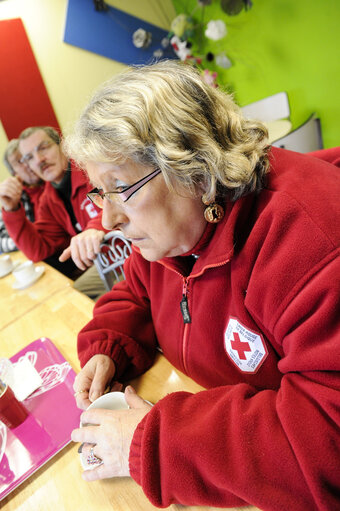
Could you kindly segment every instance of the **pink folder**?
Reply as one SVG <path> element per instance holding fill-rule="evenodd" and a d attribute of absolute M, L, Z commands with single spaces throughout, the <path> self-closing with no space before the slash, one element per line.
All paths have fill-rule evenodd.
<path fill-rule="evenodd" d="M 43 384 L 23 402 L 30 413 L 26 420 L 16 428 L 11 430 L 0 422 L 0 501 L 70 442 L 71 431 L 79 425 L 81 410 L 77 408 L 73 394 L 73 384 L 76 374 L 50 339 L 40 338 L 27 346 L 11 358 L 13 364 L 23 357 L 27 357 L 32 362 L 42 378 Z"/>

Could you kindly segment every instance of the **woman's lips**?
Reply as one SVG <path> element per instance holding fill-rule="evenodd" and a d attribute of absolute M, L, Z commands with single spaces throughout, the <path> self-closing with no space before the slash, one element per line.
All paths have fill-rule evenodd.
<path fill-rule="evenodd" d="M 137 244 L 145 240 L 145 238 L 139 238 L 129 237 L 127 238 L 131 243 L 136 244 Z"/>

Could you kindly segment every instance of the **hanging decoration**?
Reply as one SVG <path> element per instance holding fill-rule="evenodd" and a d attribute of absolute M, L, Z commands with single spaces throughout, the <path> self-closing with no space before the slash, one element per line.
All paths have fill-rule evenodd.
<path fill-rule="evenodd" d="M 250 0 L 221 0 L 221 8 L 224 12 L 230 16 L 233 16 L 239 14 L 243 9 L 248 10 L 252 7 L 252 1 Z"/>
<path fill-rule="evenodd" d="M 222 68 L 227 69 L 231 67 L 232 65 L 231 61 L 230 60 L 226 55 L 225 53 L 221 53 L 217 55 L 216 56 L 215 61 L 218 66 Z"/>
<path fill-rule="evenodd" d="M 184 14 L 180 14 L 173 20 L 171 24 L 171 28 L 170 32 L 173 32 L 174 35 L 185 40 L 193 36 L 194 34 L 194 27 L 192 18 Z"/>
<path fill-rule="evenodd" d="M 209 39 L 216 41 L 221 39 L 225 37 L 227 34 L 227 29 L 225 24 L 224 21 L 220 20 L 212 20 L 208 22 L 205 32 L 205 36 Z"/>
<path fill-rule="evenodd" d="M 225 51 L 226 44 L 224 40 L 228 34 L 226 23 L 221 19 L 216 19 L 205 22 L 205 8 L 212 4 L 212 0 L 197 0 L 197 4 L 191 13 L 180 13 L 172 20 L 169 33 L 167 39 L 175 54 L 182 61 L 194 65 L 201 70 L 203 80 L 213 87 L 218 87 L 217 79 L 218 77 L 218 68 L 224 69 L 228 69 L 232 66 L 232 62 Z M 222 11 L 231 16 L 238 14 L 244 9 L 247 10 L 251 8 L 252 4 L 251 0 L 219 0 Z M 164 49 L 160 48 L 154 51 L 154 58 L 162 58 Z M 212 46 L 216 52 L 209 51 L 204 54 L 202 47 Z"/>
<path fill-rule="evenodd" d="M 138 28 L 133 34 L 133 43 L 135 47 L 140 48 L 145 48 L 149 47 L 152 41 L 152 33 L 145 30 L 141 28 Z"/>
<path fill-rule="evenodd" d="M 201 71 L 203 80 L 213 87 L 218 87 L 218 69 L 229 69 L 232 65 L 232 61 L 228 54 L 228 31 L 226 23 L 223 19 L 206 19 L 211 3 L 219 3 L 224 18 L 224 12 L 229 16 L 235 16 L 243 10 L 248 11 L 252 6 L 252 0 L 196 0 L 196 6 L 189 12 L 179 13 L 172 21 L 161 2 L 156 3 L 162 12 L 167 24 L 170 28 L 169 32 L 110 6 L 103 0 L 68 0 L 68 19 L 76 21 L 71 28 L 71 22 L 66 24 L 64 41 L 128 64 L 147 63 L 164 58 L 177 58 L 184 62 L 195 66 Z M 84 8 L 88 9 L 92 3 L 92 12 L 91 17 L 84 17 Z M 85 19 L 88 24 L 79 28 L 79 18 Z M 114 37 L 115 44 L 112 44 L 112 27 L 114 27 Z M 87 37 L 84 43 L 84 33 Z M 94 28 L 93 19 L 96 23 Z"/>
<path fill-rule="evenodd" d="M 219 86 L 218 85 L 216 81 L 217 77 L 217 72 L 213 72 L 208 70 L 209 69 L 205 69 L 202 74 L 204 82 L 211 86 L 215 88 Z"/>

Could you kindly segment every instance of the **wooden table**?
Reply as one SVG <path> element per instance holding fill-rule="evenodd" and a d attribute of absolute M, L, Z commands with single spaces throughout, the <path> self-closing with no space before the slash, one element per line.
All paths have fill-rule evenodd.
<path fill-rule="evenodd" d="M 3 328 L 14 321 L 49 297 L 53 295 L 61 289 L 70 288 L 72 281 L 56 270 L 44 262 L 39 262 L 34 266 L 43 266 L 45 270 L 44 274 L 31 286 L 22 290 L 16 290 L 11 287 L 15 281 L 12 273 L 0 279 L 0 328 Z M 23 262 L 28 260 L 22 252 L 14 252 L 10 254 L 13 262 Z"/>
<path fill-rule="evenodd" d="M 34 474 L 1 501 L 0 506 L 3 511 L 76 511 L 80 510 L 121 511 L 151 511 L 156 509 L 145 496 L 141 488 L 131 478 L 119 478 L 88 483 L 82 480 L 81 475 L 82 469 L 79 462 L 77 451 L 78 445 L 71 443 Z M 76 351 L 76 338 L 78 331 L 91 319 L 94 302 L 67 285 L 62 289 L 56 290 L 52 296 L 47 297 L 47 290 L 50 289 L 49 275 L 53 281 L 53 273 L 47 273 L 43 281 L 46 293 L 38 305 L 26 308 L 26 312 L 0 330 L 1 356 L 9 357 L 37 338 L 44 336 L 49 337 L 72 366 L 77 373 L 80 369 Z M 153 367 L 141 377 L 132 383 L 144 399 L 155 402 L 170 392 L 181 390 L 196 392 L 203 388 L 172 367 L 164 357 L 159 354 Z M 178 510 L 198 511 L 217 510 L 221 508 L 191 506 L 187 507 L 173 505 L 166 509 L 173 511 Z M 248 511 L 259 511 L 255 507 L 246 507 Z M 230 508 L 237 511 L 245 508 Z M 27 300 L 32 304 L 30 296 Z M 29 290 L 25 291 L 29 296 Z"/>

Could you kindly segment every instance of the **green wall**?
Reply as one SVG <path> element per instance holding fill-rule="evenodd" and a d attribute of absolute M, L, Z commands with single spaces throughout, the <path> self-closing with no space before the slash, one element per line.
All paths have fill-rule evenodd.
<path fill-rule="evenodd" d="M 324 146 L 329 148 L 340 144 L 340 0 L 253 0 L 253 7 L 247 11 L 242 11 L 238 16 L 228 16 L 220 9 L 220 0 L 212 0 L 212 5 L 205 7 L 204 21 L 223 19 L 227 25 L 228 35 L 222 40 L 215 43 L 204 38 L 203 50 L 218 52 L 225 51 L 234 65 L 228 70 L 217 68 L 219 83 L 234 92 L 236 101 L 242 106 L 246 104 L 283 90 L 288 93 L 293 127 L 297 127 L 307 119 L 312 112 L 316 112 L 321 120 Z M 172 0 L 177 13 L 190 13 L 195 9 L 194 18 L 199 19 L 202 10 L 197 8 L 197 0 Z M 209 69 L 216 69 L 213 64 Z"/>

